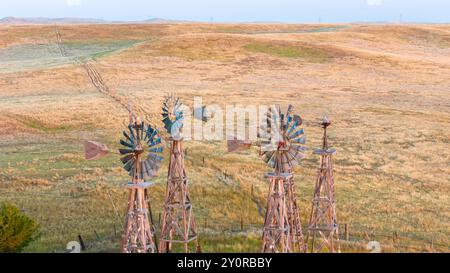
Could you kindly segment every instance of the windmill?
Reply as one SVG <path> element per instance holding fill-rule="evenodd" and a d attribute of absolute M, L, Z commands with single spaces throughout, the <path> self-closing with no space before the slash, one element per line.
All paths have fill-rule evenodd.
<path fill-rule="evenodd" d="M 192 203 L 190 197 L 188 187 L 188 179 L 186 173 L 184 162 L 184 156 L 182 132 L 184 115 L 183 106 L 179 98 L 172 95 L 166 97 L 163 104 L 162 113 L 164 127 L 170 135 L 169 139 L 170 143 L 170 157 L 168 170 L 167 185 L 164 205 L 160 238 L 159 247 L 160 252 L 171 252 L 174 243 L 179 243 L 184 245 L 184 251 L 189 253 L 189 244 L 194 241 L 197 241 L 197 235 Z M 197 243 L 197 249 L 199 249 L 198 241 Z"/>
<path fill-rule="evenodd" d="M 269 180 L 270 185 L 269 190 L 269 198 L 267 206 L 263 237 L 263 252 L 275 252 L 279 251 L 288 252 L 304 249 L 304 245 L 300 218 L 295 193 L 293 173 L 293 167 L 297 165 L 299 161 L 305 157 L 304 153 L 306 150 L 303 123 L 301 117 L 293 114 L 293 106 L 289 105 L 286 114 L 282 113 L 279 107 L 270 108 L 267 114 L 267 120 L 262 126 L 260 136 L 261 140 L 260 147 L 262 159 L 275 171 L 266 176 Z M 282 240 L 278 242 L 277 239 L 283 239 L 287 234 L 287 244 Z M 287 220 L 287 225 L 285 222 L 284 216 Z"/>
<path fill-rule="evenodd" d="M 155 240 L 155 232 L 152 219 L 148 190 L 154 183 L 147 180 L 155 176 L 163 159 L 160 155 L 163 150 L 161 139 L 157 130 L 150 125 L 146 124 L 130 111 L 130 121 L 127 130 L 123 131 L 123 138 L 119 143 L 124 147 L 117 151 L 122 156 L 120 159 L 123 164 L 123 168 L 127 171 L 131 178 L 131 182 L 127 183 L 126 187 L 129 191 L 127 211 L 122 239 L 121 251 L 128 253 L 153 253 L 158 252 Z M 85 141 L 85 159 L 92 160 L 100 158 L 108 154 L 108 149 L 105 144 L 93 141 Z"/>
<path fill-rule="evenodd" d="M 316 182 L 312 204 L 312 208 L 308 228 L 308 233 L 306 239 L 310 246 L 310 250 L 312 253 L 323 252 L 340 252 L 338 224 L 336 214 L 334 185 L 333 166 L 332 156 L 337 151 L 333 148 L 329 148 L 327 136 L 327 127 L 331 125 L 330 120 L 325 116 L 320 124 L 324 130 L 322 148 L 314 151 L 315 154 L 320 156 L 320 165 Z"/>
<path fill-rule="evenodd" d="M 126 185 L 129 190 L 128 206 L 122 243 L 122 252 L 149 252 L 153 253 L 158 252 L 154 237 L 153 223 L 149 214 L 151 211 L 147 206 L 147 190 L 155 183 L 147 182 L 147 179 L 155 176 L 163 159 L 160 155 L 163 150 L 160 137 L 157 130 L 146 124 L 137 120 L 128 126 L 129 133 L 122 131 L 125 138 L 119 141 L 125 147 L 119 150 L 120 154 L 124 155 L 121 159 L 124 168 L 133 179 Z M 144 156 L 147 151 L 147 157 Z"/>
<path fill-rule="evenodd" d="M 282 113 L 279 106 L 271 107 L 267 113 L 267 117 L 263 122 L 260 128 L 259 139 L 257 145 L 260 146 L 260 157 L 274 170 L 265 176 L 269 181 L 269 192 L 267 204 L 263 235 L 263 252 L 283 252 L 304 251 L 304 244 L 300 218 L 295 193 L 293 169 L 305 155 L 306 147 L 304 147 L 306 140 L 304 134 L 303 123 L 301 117 L 293 114 L 293 106 L 289 105 L 286 114 Z M 228 152 L 234 152 L 244 150 L 249 148 L 252 144 L 249 140 L 228 140 Z"/>

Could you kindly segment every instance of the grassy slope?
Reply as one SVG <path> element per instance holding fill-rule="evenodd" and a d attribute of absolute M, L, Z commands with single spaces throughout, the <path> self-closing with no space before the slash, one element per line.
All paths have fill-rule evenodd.
<path fill-rule="evenodd" d="M 192 103 L 192 95 L 202 95 L 206 103 L 227 103 L 293 103 L 306 120 L 309 147 L 319 146 L 320 130 L 312 123 L 326 111 L 336 122 L 331 131 L 331 142 L 338 150 L 335 160 L 339 221 L 350 224 L 351 235 L 359 240 L 378 239 L 390 245 L 390 239 L 384 236 L 394 231 L 404 232 L 403 244 L 421 245 L 416 247 L 387 249 L 393 251 L 424 251 L 433 235 L 435 247 L 448 251 L 450 226 L 449 203 L 449 132 L 450 122 L 448 98 L 450 64 L 447 44 L 448 26 L 404 26 L 354 26 L 323 31 L 317 26 L 252 25 L 244 26 L 214 25 L 129 26 L 64 26 L 61 30 L 65 42 L 70 45 L 87 45 L 91 48 L 129 41 L 143 41 L 117 53 L 88 52 L 98 57 L 96 66 L 110 86 L 121 94 L 141 103 L 156 115 L 165 90 L 176 90 L 186 103 Z M 80 233 L 88 242 L 95 239 L 94 229 L 101 237 L 113 235 L 115 225 L 119 233 L 127 195 L 121 185 L 127 180 L 115 155 L 93 162 L 83 161 L 82 141 L 88 139 L 100 140 L 115 148 L 126 118 L 126 112 L 94 90 L 81 68 L 73 65 L 0 74 L 0 112 L 5 118 L 0 121 L 0 153 L 0 199 L 11 201 L 40 221 L 43 229 L 42 238 L 30 246 L 28 251 L 49 251 L 63 248 Z M 255 150 L 239 155 L 225 154 L 225 143 L 188 142 L 187 164 L 192 196 L 204 251 L 259 251 L 258 227 L 262 222 L 256 203 L 263 207 L 267 188 L 262 176 L 267 169 L 257 157 Z M 310 155 L 296 171 L 297 190 L 302 221 L 306 223 L 318 159 Z M 7 33 L 4 40 L 13 45 L 39 42 L 52 43 L 53 28 L 24 27 Z M 164 176 L 167 165 L 163 166 L 152 192 L 155 219 L 161 209 L 164 190 Z M 110 251 L 117 248 L 118 238 L 92 245 L 91 251 Z M 241 218 L 246 230 L 256 230 L 247 234 L 235 232 L 231 239 L 216 231 L 240 229 Z M 347 251 L 363 251 L 362 247 L 348 246 Z M 254 188 L 256 204 L 251 197 L 251 184 Z"/>

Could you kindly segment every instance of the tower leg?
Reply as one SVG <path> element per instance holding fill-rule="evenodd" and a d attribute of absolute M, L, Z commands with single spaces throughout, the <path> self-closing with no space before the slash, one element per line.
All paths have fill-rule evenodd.
<path fill-rule="evenodd" d="M 283 176 L 270 176 L 270 186 L 263 233 L 263 241 L 262 252 L 267 253 L 284 253 L 291 252 L 290 228 L 287 213 L 287 208 L 285 196 L 285 189 L 284 185 L 285 179 Z"/>
<path fill-rule="evenodd" d="M 197 239 L 197 236 L 193 211 L 188 189 L 188 182 L 185 171 L 184 164 L 184 156 L 181 144 L 181 141 L 172 140 L 170 155 L 170 160 L 168 174 L 168 178 L 165 201 L 164 205 L 163 220 L 160 237 L 159 248 L 161 252 L 171 252 L 173 243 L 178 243 L 183 244 L 184 250 L 185 252 L 189 252 L 189 244 Z"/>
<path fill-rule="evenodd" d="M 124 231 L 122 241 L 122 252 L 127 253 L 156 253 L 156 246 L 154 240 L 154 235 L 148 214 L 148 210 L 145 198 L 144 188 L 136 186 L 138 184 L 133 184 L 130 189 L 129 199 Z"/>
<path fill-rule="evenodd" d="M 316 182 L 308 230 L 307 241 L 308 243 L 311 236 L 310 249 L 311 253 L 324 252 L 340 252 L 339 238 L 339 234 L 336 213 L 335 202 L 334 181 L 331 154 L 326 151 L 328 150 L 320 150 L 321 154 L 321 164 Z"/>
<path fill-rule="evenodd" d="M 293 251 L 297 251 L 303 252 L 305 247 L 302 229 L 299 212 L 296 199 L 295 192 L 294 182 L 293 178 L 287 180 L 285 185 L 285 189 L 287 204 L 287 213 L 289 222 L 290 230 L 290 238 Z"/>

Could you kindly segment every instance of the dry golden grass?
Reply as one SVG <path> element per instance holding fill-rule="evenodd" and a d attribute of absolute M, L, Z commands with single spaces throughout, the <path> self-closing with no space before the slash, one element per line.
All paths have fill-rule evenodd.
<path fill-rule="evenodd" d="M 309 148 L 319 147 L 321 131 L 314 122 L 326 112 L 334 122 L 330 132 L 330 141 L 338 150 L 335 161 L 338 218 L 341 223 L 349 223 L 354 236 L 363 241 L 370 239 L 370 232 L 390 234 L 395 230 L 405 235 L 401 242 L 421 245 L 401 248 L 386 245 L 386 251 L 429 251 L 428 244 L 434 236 L 435 249 L 449 252 L 450 232 L 450 143 L 450 54 L 448 25 L 264 25 L 175 24 L 171 25 L 130 25 L 60 26 L 60 32 L 65 43 L 80 44 L 111 43 L 118 41 L 139 41 L 125 48 L 99 55 L 94 64 L 111 89 L 143 106 L 157 117 L 164 94 L 175 92 L 190 106 L 194 96 L 202 96 L 204 103 L 231 104 L 292 104 L 305 121 Z M 103 235 L 111 235 L 115 224 L 118 231 L 125 208 L 126 192 L 120 185 L 127 179 L 115 154 L 95 162 L 84 162 L 82 155 L 82 141 L 89 139 L 101 141 L 116 149 L 128 113 L 92 86 L 83 68 L 70 61 L 64 65 L 0 72 L 0 187 L 1 201 L 10 200 L 39 220 L 44 236 L 27 251 L 49 251 L 63 248 L 80 233 L 89 240 L 94 238 L 94 230 Z M 267 186 L 263 178 L 267 168 L 258 157 L 255 149 L 239 154 L 227 154 L 225 142 L 189 142 L 186 162 L 197 220 L 204 233 L 203 241 L 208 251 L 259 251 L 258 238 L 250 233 L 247 246 L 237 234 L 229 240 L 216 232 L 231 225 L 238 226 L 242 217 L 248 225 L 260 225 L 263 219 L 258 213 L 258 206 L 265 206 Z M 55 43 L 54 26 L 1 27 L 0 49 L 24 44 Z M 310 155 L 296 171 L 297 192 L 303 225 L 307 221 L 318 159 Z M 167 163 L 165 161 L 152 194 L 154 215 L 161 211 Z M 116 248 L 117 240 L 112 243 L 99 244 L 92 250 L 99 251 Z M 373 237 L 390 245 L 390 238 Z M 359 247 L 348 247 L 347 251 L 365 251 Z M 119 217 L 111 204 L 116 204 Z M 210 222 L 205 230 L 205 219 Z M 250 194 L 253 183 L 254 197 Z"/>

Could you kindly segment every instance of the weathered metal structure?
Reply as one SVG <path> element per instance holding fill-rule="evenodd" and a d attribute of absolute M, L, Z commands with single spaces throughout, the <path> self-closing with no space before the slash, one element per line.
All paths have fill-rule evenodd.
<path fill-rule="evenodd" d="M 93 141 L 85 141 L 84 145 L 85 153 L 85 159 L 88 160 L 95 160 L 103 157 L 109 153 L 109 150 L 105 144 L 99 142 Z"/>
<path fill-rule="evenodd" d="M 128 127 L 128 132 L 123 130 L 123 135 L 125 139 L 120 140 L 120 144 L 125 147 L 118 151 L 123 156 L 120 160 L 124 164 L 124 168 L 129 174 L 132 181 L 126 184 L 129 191 L 127 211 L 122 239 L 121 251 L 127 253 L 154 253 L 158 252 L 155 240 L 155 232 L 151 215 L 149 195 L 148 190 L 154 183 L 148 181 L 148 179 L 155 176 L 163 158 L 159 155 L 164 150 L 157 130 L 137 119 L 130 119 L 130 123 Z"/>
<path fill-rule="evenodd" d="M 274 171 L 266 175 L 269 181 L 269 192 L 263 234 L 263 252 L 290 252 L 303 251 L 305 247 L 302 232 L 300 217 L 295 194 L 293 167 L 298 164 L 300 160 L 304 158 L 306 149 L 304 145 L 306 141 L 301 117 L 293 114 L 293 106 L 289 105 L 286 114 L 282 113 L 278 106 L 270 108 L 267 114 L 266 122 L 262 124 L 260 135 L 261 140 L 260 145 L 260 153 L 262 158 Z"/>
<path fill-rule="evenodd" d="M 178 98 L 172 95 L 165 98 L 162 110 L 162 115 L 165 128 L 170 135 L 170 153 L 166 192 L 163 210 L 159 248 L 160 252 L 171 252 L 175 243 L 183 244 L 185 253 L 190 252 L 190 242 L 196 242 L 196 250 L 200 249 L 197 240 L 197 236 L 194 213 L 188 187 L 188 180 L 185 169 L 183 143 L 182 133 L 184 113 L 182 104 Z"/>
<path fill-rule="evenodd" d="M 339 237 L 339 231 L 336 213 L 335 196 L 332 155 L 337 151 L 333 148 L 329 148 L 328 143 L 327 128 L 331 123 L 327 117 L 324 117 L 321 123 L 320 123 L 324 131 L 323 136 L 322 148 L 314 150 L 314 154 L 320 155 L 320 163 L 312 203 L 312 208 L 308 228 L 308 233 L 306 239 L 309 245 L 309 249 L 311 253 L 324 252 L 332 252 L 330 253 L 340 252 Z"/>

